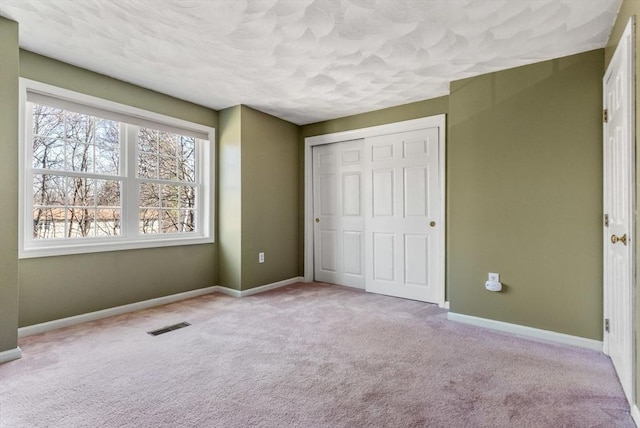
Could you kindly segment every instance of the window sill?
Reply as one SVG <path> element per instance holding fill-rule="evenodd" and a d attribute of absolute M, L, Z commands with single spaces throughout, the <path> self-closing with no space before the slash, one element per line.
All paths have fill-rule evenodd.
<path fill-rule="evenodd" d="M 122 239 L 115 241 L 113 238 L 108 241 L 102 240 L 94 240 L 90 242 L 75 243 L 71 244 L 68 242 L 47 242 L 48 245 L 41 245 L 22 248 L 19 252 L 19 259 L 37 258 L 44 257 L 93 253 L 128 250 L 156 248 L 205 244 L 210 244 L 214 242 L 213 237 L 204 237 L 200 236 L 192 237 L 179 236 L 181 237 L 176 237 L 144 239 Z"/>

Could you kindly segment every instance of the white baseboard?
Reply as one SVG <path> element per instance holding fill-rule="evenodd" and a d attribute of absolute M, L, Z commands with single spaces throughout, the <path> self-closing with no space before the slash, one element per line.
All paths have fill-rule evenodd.
<path fill-rule="evenodd" d="M 16 348 L 0 352 L 0 364 L 4 363 L 21 358 L 22 356 L 21 348 L 17 347 Z"/>
<path fill-rule="evenodd" d="M 163 305 L 199 296 L 216 292 L 218 287 L 214 286 L 156 298 L 134 303 L 74 316 L 51 321 L 19 328 L 18 331 L 18 337 L 25 337 L 86 322 L 93 321 L 105 318 L 135 311 Z"/>
<path fill-rule="evenodd" d="M 216 292 L 234 297 L 243 297 L 263 292 L 295 283 L 304 281 L 302 277 L 293 278 L 257 287 L 243 291 L 234 290 L 226 287 L 218 286 L 214 286 L 185 292 L 115 307 L 47 322 L 24 327 L 18 328 L 18 337 L 20 338 L 42 333 L 52 330 L 71 326 L 86 322 L 93 321 L 109 317 L 176 302 Z"/>
<path fill-rule="evenodd" d="M 631 415 L 636 427 L 640 427 L 640 410 L 637 405 L 638 404 L 634 404 L 631 408 Z"/>
<path fill-rule="evenodd" d="M 526 337 L 555 342 L 576 346 L 602 352 L 603 348 L 603 342 L 599 341 L 541 329 L 515 324 L 472 316 L 449 312 L 447 316 L 449 320 L 460 322 Z"/>
<path fill-rule="evenodd" d="M 241 291 L 222 286 L 215 286 L 214 288 L 213 286 L 215 292 L 229 296 L 234 297 L 241 297 Z"/>
<path fill-rule="evenodd" d="M 303 277 L 296 277 L 280 281 L 273 283 L 241 291 L 233 289 L 227 287 L 219 286 L 214 287 L 217 292 L 233 297 L 244 297 L 264 292 L 289 285 L 300 282 L 305 282 Z"/>
<path fill-rule="evenodd" d="M 289 279 L 280 281 L 273 283 L 260 286 L 246 290 L 240 292 L 240 297 L 244 297 L 264 292 L 296 283 L 300 282 L 304 282 L 304 277 L 295 277 Z"/>

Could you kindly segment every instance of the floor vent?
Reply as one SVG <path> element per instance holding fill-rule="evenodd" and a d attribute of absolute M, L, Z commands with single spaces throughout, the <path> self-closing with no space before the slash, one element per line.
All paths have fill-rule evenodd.
<path fill-rule="evenodd" d="M 186 327 L 192 324 L 186 322 L 182 322 L 180 323 L 164 327 L 163 328 L 152 331 L 146 332 L 149 334 L 155 336 Z"/>

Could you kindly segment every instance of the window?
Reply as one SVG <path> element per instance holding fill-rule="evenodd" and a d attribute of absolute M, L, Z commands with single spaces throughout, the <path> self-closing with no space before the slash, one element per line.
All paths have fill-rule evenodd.
<path fill-rule="evenodd" d="M 21 78 L 24 127 L 21 137 L 21 220 L 20 257 L 29 257 L 212 242 L 214 129 L 42 84 Z"/>

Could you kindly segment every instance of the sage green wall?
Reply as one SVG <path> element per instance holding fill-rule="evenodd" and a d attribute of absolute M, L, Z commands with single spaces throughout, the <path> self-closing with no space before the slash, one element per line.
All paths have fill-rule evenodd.
<path fill-rule="evenodd" d="M 637 59 L 640 54 L 640 39 L 637 34 L 638 20 L 640 17 L 640 1 L 636 0 L 624 0 L 622 4 L 614 25 L 612 32 L 605 49 L 605 66 L 608 66 L 630 17 L 634 16 L 636 29 L 634 42 L 635 50 L 635 86 L 636 114 L 635 118 L 636 154 L 636 165 L 640 165 L 640 147 L 638 147 L 638 141 L 640 134 L 640 106 L 637 101 L 640 100 L 640 86 L 639 82 L 640 70 L 640 60 Z M 635 319 L 635 326 L 634 330 L 635 338 L 635 363 L 634 367 L 635 379 L 635 403 L 640 406 L 640 377 L 639 373 L 640 363 L 640 310 L 640 293 L 637 292 L 637 278 L 634 285 L 635 301 L 634 309 Z M 640 196 L 640 171 L 636 168 L 636 193 Z M 640 251 L 636 250 L 636 266 L 640 266 Z M 640 230 L 640 225 L 636 219 L 636 235 Z M 636 202 L 640 201 L 638 197 Z"/>
<path fill-rule="evenodd" d="M 19 69 L 18 24 L 0 16 L 0 202 L 0 271 L 0 352 L 15 349 L 17 345 L 18 307 L 18 248 L 16 228 L 17 220 L 18 188 L 16 184 L 18 179 L 18 87 Z"/>
<path fill-rule="evenodd" d="M 219 112 L 219 137 L 218 200 L 218 236 L 220 271 L 219 276 L 219 285 L 238 290 L 241 289 L 241 264 L 242 249 L 241 242 L 242 221 L 241 155 L 241 106 L 235 106 Z"/>
<path fill-rule="evenodd" d="M 216 244 L 159 248 L 28 259 L 19 260 L 20 289 L 19 310 L 20 325 L 24 326 L 195 289 L 216 285 L 218 279 L 217 252 Z M 217 128 L 218 119 L 215 111 L 89 71 L 26 51 L 20 50 L 20 76 L 144 109 Z M 9 226 L 17 231 L 17 218 Z M 11 187 L 16 187 L 14 178 Z"/>
<path fill-rule="evenodd" d="M 220 240 L 220 285 L 238 290 L 245 290 L 298 276 L 298 250 L 299 238 L 298 215 L 299 193 L 298 172 L 298 126 L 243 105 L 239 105 L 220 111 L 220 214 L 219 218 Z M 258 252 L 265 252 L 265 263 L 258 264 Z"/>
<path fill-rule="evenodd" d="M 298 126 L 245 106 L 242 106 L 242 279 L 242 290 L 291 278 L 298 276 L 299 220 L 298 214 L 299 200 L 298 163 Z M 265 252 L 265 263 L 258 264 L 259 251 Z"/>
<path fill-rule="evenodd" d="M 358 129 L 436 115 L 448 112 L 449 96 L 443 96 L 435 98 L 350 116 L 301 126 L 299 132 L 299 156 L 298 154 L 300 191 L 299 220 L 299 233 L 300 239 L 298 251 L 298 270 L 300 275 L 304 275 L 304 156 L 305 138 L 308 137 L 333 133 Z"/>
<path fill-rule="evenodd" d="M 448 206 L 447 255 L 447 282 L 452 312 L 508 322 L 598 340 L 602 340 L 602 261 L 601 226 L 602 204 L 602 82 L 604 59 L 603 49 L 453 82 L 450 88 L 447 159 Z M 506 289 L 500 293 L 487 292 L 483 286 L 489 272 L 499 272 Z"/>

